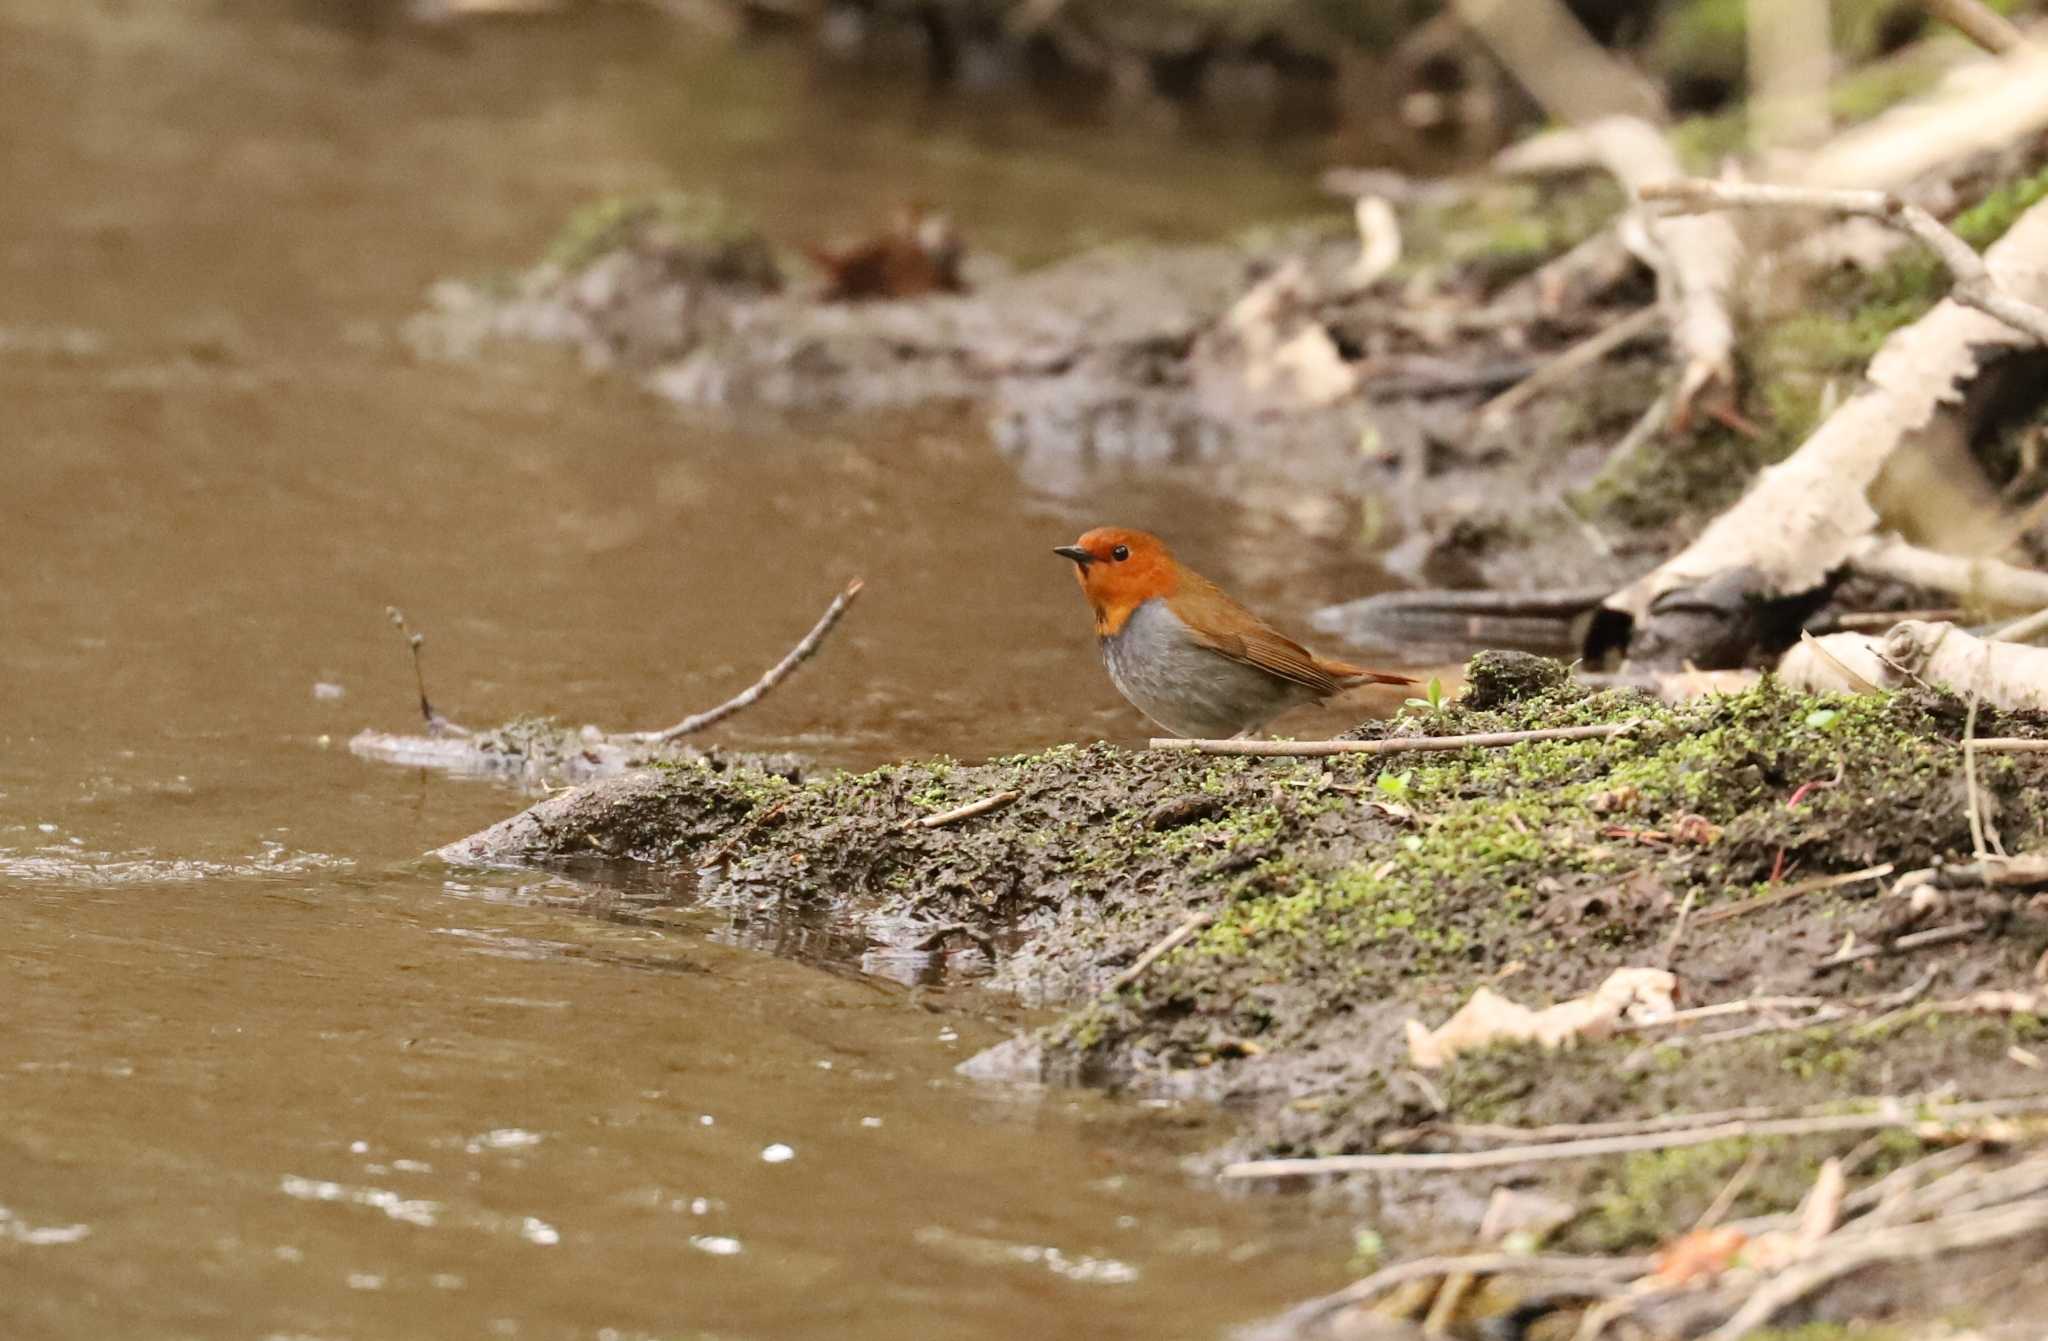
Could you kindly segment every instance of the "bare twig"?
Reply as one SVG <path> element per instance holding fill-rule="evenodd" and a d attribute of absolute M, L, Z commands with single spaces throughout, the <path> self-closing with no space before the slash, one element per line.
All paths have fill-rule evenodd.
<path fill-rule="evenodd" d="M 1650 1269 L 1648 1258 L 1622 1258 L 1496 1253 L 1459 1256 L 1426 1257 L 1385 1267 L 1337 1292 L 1291 1310 L 1282 1321 L 1288 1334 L 1306 1334 L 1309 1326 L 1345 1308 L 1363 1304 L 1388 1291 L 1414 1281 L 1446 1276 L 1516 1275 L 1568 1280 L 1589 1296 L 1621 1293 L 1627 1280 Z"/>
<path fill-rule="evenodd" d="M 2040 738 L 1991 737 L 1975 739 L 1971 748 L 1978 753 L 2037 753 L 2048 752 L 2048 739 Z"/>
<path fill-rule="evenodd" d="M 1985 923 L 1974 920 L 1905 935 L 1884 944 L 1869 945 L 1839 953 L 1815 966 L 1815 972 L 1819 973 L 1869 959 L 1906 953 L 1966 939 L 1984 930 Z"/>
<path fill-rule="evenodd" d="M 1430 737 L 1407 737 L 1376 740 L 1272 741 L 1221 739 L 1154 738 L 1148 743 L 1153 750 L 1194 752 L 1203 754 L 1287 757 L 1319 757 L 1349 754 L 1379 754 L 1505 747 L 1532 742 L 1610 738 L 1628 733 L 1640 724 L 1636 720 L 1621 723 L 1521 731 Z"/>
<path fill-rule="evenodd" d="M 1978 0 L 1920 0 L 1921 7 L 1933 17 L 1948 23 L 1985 50 L 1996 56 L 2029 47 L 2030 43 L 2024 33 L 2006 17 L 1990 9 Z"/>
<path fill-rule="evenodd" d="M 1699 915 L 1697 922 L 1701 926 L 1750 914 L 1803 896 L 1869 880 L 1881 879 L 1893 873 L 1894 866 L 1891 862 L 1855 871 L 1800 881 L 1777 890 L 1735 904 L 1709 910 Z"/>
<path fill-rule="evenodd" d="M 730 836 L 697 864 L 701 871 L 720 865 L 738 844 L 749 837 L 765 824 L 786 811 L 795 798 L 791 796 L 781 800 L 750 818 L 736 829 Z"/>
<path fill-rule="evenodd" d="M 1925 210 L 1883 191 L 1811 188 L 1695 179 L 1641 185 L 1638 194 L 1644 201 L 1663 203 L 1683 212 L 1735 207 L 1820 209 L 1874 219 L 1910 234 L 1933 252 L 1952 277 L 1951 296 L 1959 303 L 1975 307 L 2040 342 L 2048 345 L 2048 311 L 2022 299 L 1998 283 L 1978 253 Z"/>
<path fill-rule="evenodd" d="M 1988 856 L 1981 796 L 1977 777 L 1974 741 L 1975 727 L 1979 706 L 1979 697 L 1973 688 L 1969 697 L 1962 746 L 1966 787 L 1967 817 L 1972 838 L 1974 855 L 1981 862 Z"/>
<path fill-rule="evenodd" d="M 442 715 L 432 707 L 425 685 L 421 657 L 424 635 L 411 630 L 402 611 L 394 606 L 387 606 L 386 616 L 408 643 L 415 672 L 420 709 L 430 737 L 467 736 L 472 732 Z"/>
<path fill-rule="evenodd" d="M 1986 636 L 1996 641 L 2028 642 L 2048 628 L 2048 607 L 2031 614 L 2018 618 L 1992 629 Z M 1960 611 L 1945 617 L 1951 621 L 1962 616 Z"/>
<path fill-rule="evenodd" d="M 1516 1146 L 1469 1152 L 1376 1154 L 1244 1161 L 1225 1166 L 1223 1178 L 1296 1177 L 1352 1173 L 1418 1172 L 1458 1172 L 1694 1146 L 1725 1140 L 1804 1136 L 1918 1127 L 1926 1123 L 1944 1124 L 1972 1118 L 2048 1110 L 2048 1094 L 2023 1098 L 1941 1106 L 1925 1116 L 1900 1111 L 1863 1114 L 1833 1114 L 1784 1119 L 1742 1120 L 1676 1130 Z"/>
<path fill-rule="evenodd" d="M 1952 622 L 1962 618 L 1966 612 L 1959 607 L 1952 606 L 1912 610 L 1890 611 L 1866 611 L 1845 613 L 1834 619 L 1834 626 L 1842 630 L 1883 632 L 1906 620 Z M 2002 630 L 1993 636 L 2005 637 Z"/>
<path fill-rule="evenodd" d="M 1618 319 L 1560 353 L 1527 377 L 1480 406 L 1475 412 L 1475 422 L 1486 429 L 1497 429 L 1515 411 L 1539 395 L 1567 381 L 1631 341 L 1654 330 L 1663 319 L 1664 311 L 1653 303 Z"/>
<path fill-rule="evenodd" d="M 1723 1018 L 1734 1015 L 1785 1010 L 1822 1008 L 1828 1004 L 1828 998 L 1813 996 L 1772 996 L 1746 998 L 1682 1010 L 1655 1020 L 1641 1021 L 1623 1021 L 1615 1027 L 1617 1033 L 1645 1032 L 1708 1019 Z"/>
<path fill-rule="evenodd" d="M 773 689 L 799 665 L 816 652 L 823 641 L 862 590 L 863 583 L 856 578 L 835 598 L 811 630 L 779 661 L 749 687 L 725 702 L 660 731 L 621 733 L 616 739 L 637 743 L 665 744 L 708 728 L 753 704 Z"/>
<path fill-rule="evenodd" d="M 905 828 L 936 829 L 1001 808 L 1019 799 L 1021 793 L 1008 789 L 947 810 L 915 818 L 906 823 Z"/>
<path fill-rule="evenodd" d="M 1661 964 L 1668 969 L 1672 966 L 1678 949 L 1685 937 L 1691 918 L 1698 891 L 1694 888 L 1687 891 L 1663 950 Z"/>
<path fill-rule="evenodd" d="M 2035 1200 L 1988 1210 L 1946 1215 L 1928 1222 L 1857 1233 L 1843 1230 L 1810 1259 L 1787 1268 L 1762 1284 L 1706 1341 L 1739 1341 L 1770 1321 L 1781 1310 L 1841 1276 L 1879 1262 L 1998 1244 L 2048 1228 L 2048 1201 Z"/>
<path fill-rule="evenodd" d="M 1851 568 L 1868 575 L 1941 590 L 1977 601 L 2026 608 L 2048 604 L 2048 574 L 1988 557 L 1945 554 L 1908 543 L 1893 535 L 1873 535 L 1854 547 L 1847 557 Z"/>
<path fill-rule="evenodd" d="M 1114 995 L 1141 977 L 1160 959 L 1190 939 L 1214 921 L 1214 915 L 1208 912 L 1200 912 L 1190 916 L 1166 936 L 1140 954 L 1134 962 L 1116 976 L 1103 991 L 1104 996 Z"/>

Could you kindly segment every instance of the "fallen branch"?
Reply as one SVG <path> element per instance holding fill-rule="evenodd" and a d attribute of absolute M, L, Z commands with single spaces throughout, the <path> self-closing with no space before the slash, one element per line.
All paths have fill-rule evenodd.
<path fill-rule="evenodd" d="M 1897 625 L 1881 638 L 1853 633 L 1832 634 L 1792 648 L 1779 660 L 1778 673 L 1789 686 L 1808 691 L 1879 692 L 1924 685 L 1963 695 L 1981 692 L 1982 701 L 2004 710 L 2048 710 L 2048 648 L 1982 639 L 1951 625 L 1908 621 Z M 1972 743 L 1977 752 L 2022 753 L 2043 748 L 2040 744 L 2006 737 Z"/>
<path fill-rule="evenodd" d="M 1573 1286 L 1571 1292 L 1595 1296 L 1621 1293 L 1628 1279 L 1650 1269 L 1650 1259 L 1499 1253 L 1428 1257 L 1385 1267 L 1343 1289 L 1290 1310 L 1273 1328 L 1273 1335 L 1310 1335 L 1313 1325 L 1344 1309 L 1365 1303 L 1404 1284 L 1435 1277 L 1509 1275 L 1540 1277 Z"/>
<path fill-rule="evenodd" d="M 1735 904 L 1712 909 L 1698 916 L 1697 921 L 1701 926 L 1750 914 L 1803 896 L 1869 880 L 1881 879 L 1893 873 L 1894 863 L 1885 863 L 1856 871 L 1808 879 Z"/>
<path fill-rule="evenodd" d="M 1796 1118 L 1735 1121 L 1666 1131 L 1535 1144 L 1466 1152 L 1373 1154 L 1243 1161 L 1226 1166 L 1219 1176 L 1230 1179 L 1262 1177 L 1300 1177 L 1330 1174 L 1406 1172 L 1460 1172 L 1680 1148 L 1736 1139 L 1784 1138 L 1941 1125 L 1982 1117 L 2048 1111 L 2048 1095 L 1942 1106 L 1928 1116 L 1904 1113 L 1833 1114 Z"/>
<path fill-rule="evenodd" d="M 912 819 L 905 824 L 904 828 L 936 829 L 1001 808 L 1019 799 L 1020 793 L 1013 790 L 1006 790 L 964 804 L 948 810 Z"/>
<path fill-rule="evenodd" d="M 1653 304 L 1630 313 L 1564 350 L 1523 380 L 1481 405 L 1474 413 L 1474 421 L 1481 429 L 1496 430 L 1503 426 L 1511 414 L 1541 394 L 1568 381 L 1629 342 L 1654 330 L 1664 318 L 1662 309 Z"/>
<path fill-rule="evenodd" d="M 1143 952 L 1134 962 L 1115 977 L 1101 993 L 1105 996 L 1112 996 L 1140 978 L 1159 960 L 1214 922 L 1213 913 L 1201 912 L 1189 917 L 1166 936 Z"/>
<path fill-rule="evenodd" d="M 1986 923 L 1975 920 L 1908 934 L 1884 943 L 1843 950 L 1816 965 L 1814 971 L 1820 973 L 1869 959 L 1901 954 L 1938 946 L 1969 938 L 1985 930 Z"/>
<path fill-rule="evenodd" d="M 1884 191 L 1810 188 L 1764 184 L 1727 182 L 1694 178 L 1645 184 L 1637 192 L 1642 200 L 1689 212 L 1727 208 L 1812 209 L 1870 218 L 1910 234 L 1933 252 L 1952 277 L 1951 298 L 1995 317 L 2038 342 L 2048 345 L 2048 311 L 2022 298 L 1998 282 L 1979 253 L 1923 209 Z"/>
<path fill-rule="evenodd" d="M 1218 755 L 1287 757 L 1320 757 L 1353 754 L 1370 755 L 1506 747 L 1533 742 L 1608 738 L 1624 735 L 1641 724 L 1634 720 L 1623 723 L 1435 737 L 1407 737 L 1377 740 L 1275 741 L 1271 740 L 1154 738 L 1149 742 L 1150 749 Z"/>
<path fill-rule="evenodd" d="M 700 870 L 708 870 L 718 866 L 743 841 L 768 822 L 786 811 L 795 797 L 787 797 L 753 816 L 735 830 L 733 834 L 697 863 Z"/>
<path fill-rule="evenodd" d="M 835 598 L 811 630 L 780 660 L 745 690 L 713 708 L 686 718 L 673 726 L 661 731 L 620 733 L 612 739 L 635 743 L 666 744 L 708 728 L 753 704 L 772 690 L 800 664 L 814 654 L 863 588 L 862 580 L 855 579 Z"/>
<path fill-rule="evenodd" d="M 1740 500 L 1709 524 L 1687 548 L 1606 600 L 1606 617 L 1594 620 L 1595 652 L 1618 643 L 1643 664 L 1676 666 L 1689 660 L 1709 669 L 1739 661 L 1754 645 L 1753 612 L 1759 603 L 1823 592 L 1854 556 L 1871 557 L 1870 541 L 1881 521 L 1869 493 L 1907 444 L 1922 444 L 1930 427 L 1954 414 L 1964 387 L 2005 351 L 2037 343 L 2003 321 L 1952 299 L 1889 335 L 1867 369 L 1866 386 L 1830 415 L 1790 458 L 1765 470 Z M 2025 212 L 1982 258 L 2000 289 L 2033 305 L 2048 301 L 2048 205 L 2037 204 Z M 1724 592 L 1713 584 L 1739 580 L 1739 592 Z"/>
<path fill-rule="evenodd" d="M 1935 1253 L 1995 1245 L 2048 1228 L 2048 1202 L 2034 1201 L 1989 1210 L 1951 1214 L 1928 1222 L 1858 1233 L 1841 1232 L 1827 1239 L 1811 1260 L 1790 1266 L 1765 1283 L 1704 1341 L 1739 1341 L 1769 1322 L 1778 1312 L 1839 1277 L 1880 1262 L 1910 1258 L 1923 1259 Z"/>
<path fill-rule="evenodd" d="M 1990 9 L 1978 0 L 1920 0 L 1921 6 L 1932 17 L 1948 23 L 1985 50 L 1995 55 L 2003 55 L 2027 48 L 2030 44 L 2024 33 L 2004 15 Z"/>

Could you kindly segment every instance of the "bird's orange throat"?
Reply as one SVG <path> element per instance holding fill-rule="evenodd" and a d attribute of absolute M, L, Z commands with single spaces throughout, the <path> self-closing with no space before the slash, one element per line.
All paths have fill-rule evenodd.
<path fill-rule="evenodd" d="M 1143 601 L 1142 597 L 1121 597 L 1108 604 L 1090 592 L 1090 599 L 1094 614 L 1095 630 L 1099 638 L 1113 638 L 1121 632 L 1134 612 Z"/>
<path fill-rule="evenodd" d="M 1169 599 L 1181 588 L 1180 573 L 1173 561 L 1164 555 L 1142 554 L 1123 562 L 1099 561 L 1077 570 L 1077 578 L 1093 612 L 1096 634 L 1102 638 L 1114 637 L 1122 631 L 1132 615 L 1144 602 L 1156 598 Z"/>

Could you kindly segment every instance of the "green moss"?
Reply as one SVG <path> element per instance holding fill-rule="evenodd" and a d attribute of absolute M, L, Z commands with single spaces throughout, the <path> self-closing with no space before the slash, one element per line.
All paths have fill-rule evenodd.
<path fill-rule="evenodd" d="M 1588 1223 L 1580 1227 L 1579 1238 L 1608 1251 L 1634 1249 L 1670 1238 L 1672 1226 L 1696 1219 L 1743 1166 L 1754 1146 L 1744 1139 L 1629 1154 L 1594 1195 Z M 1743 1216 L 1778 1208 L 1762 1204 L 1762 1196 L 1739 1199 Z"/>
<path fill-rule="evenodd" d="M 611 197 L 595 201 L 576 210 L 548 246 L 543 260 L 566 271 L 578 270 L 613 250 L 633 246 L 655 246 L 690 254 L 722 280 L 754 283 L 770 290 L 780 284 L 780 268 L 772 251 L 753 222 L 718 196 L 699 192 L 670 191 L 644 196 Z"/>

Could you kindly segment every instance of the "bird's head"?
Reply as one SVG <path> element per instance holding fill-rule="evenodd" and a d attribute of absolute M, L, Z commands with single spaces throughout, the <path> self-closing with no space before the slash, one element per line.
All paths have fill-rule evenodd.
<path fill-rule="evenodd" d="M 1131 612 L 1148 599 L 1171 597 L 1179 587 L 1179 567 L 1164 542 L 1147 532 L 1103 526 L 1086 532 L 1075 544 L 1056 547 L 1053 552 L 1074 562 L 1077 579 L 1094 613 L 1098 636 L 1110 636 L 1120 631 Z"/>

